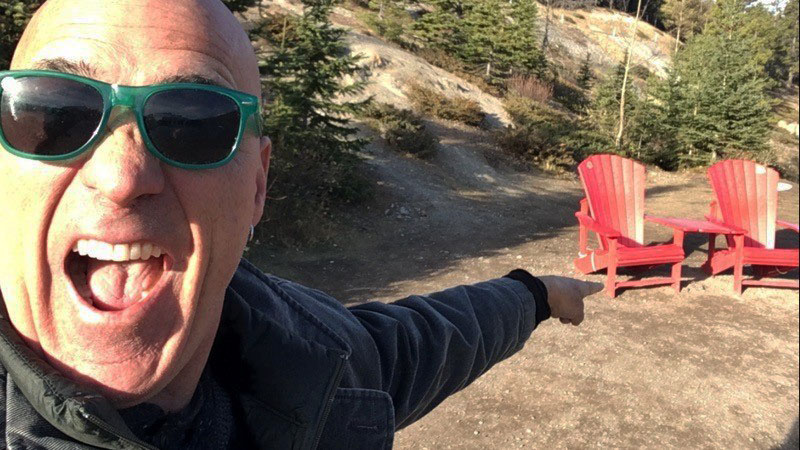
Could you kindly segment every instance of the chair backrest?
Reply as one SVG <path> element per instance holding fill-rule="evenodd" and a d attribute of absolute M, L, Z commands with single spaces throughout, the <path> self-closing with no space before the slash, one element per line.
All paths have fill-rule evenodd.
<path fill-rule="evenodd" d="M 747 231 L 745 246 L 765 248 L 775 248 L 775 241 L 778 195 L 777 187 L 780 176 L 777 171 L 752 161 L 742 160 L 726 160 L 715 164 L 708 169 L 708 176 L 716 198 L 717 207 L 723 223 L 741 228 Z"/>
<path fill-rule="evenodd" d="M 597 222 L 618 232 L 624 237 L 617 242 L 628 247 L 637 247 L 643 245 L 646 171 L 643 165 L 632 160 L 615 155 L 601 154 L 588 157 L 577 167 L 590 209 L 591 215 Z M 605 240 L 601 239 L 602 248 L 608 248 Z"/>

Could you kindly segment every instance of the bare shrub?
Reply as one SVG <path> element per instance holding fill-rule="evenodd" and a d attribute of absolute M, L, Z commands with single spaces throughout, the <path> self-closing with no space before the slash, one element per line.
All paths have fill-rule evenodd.
<path fill-rule="evenodd" d="M 422 114 L 463 123 L 473 126 L 480 126 L 483 122 L 485 114 L 477 101 L 460 96 L 449 97 L 432 89 L 423 86 L 415 83 L 411 84 L 407 95 L 417 111 Z"/>
<path fill-rule="evenodd" d="M 434 155 L 438 147 L 438 139 L 427 130 L 421 118 L 411 110 L 399 109 L 390 104 L 372 103 L 362 111 L 366 124 L 378 132 L 391 148 L 421 158 L 427 158 Z"/>
<path fill-rule="evenodd" d="M 553 88 L 552 84 L 543 81 L 531 76 L 521 76 L 517 75 L 510 78 L 508 82 L 508 91 L 514 95 L 536 101 L 540 103 L 546 104 L 553 98 Z"/>
<path fill-rule="evenodd" d="M 569 138 L 576 128 L 576 124 L 565 115 L 528 98 L 516 96 L 510 96 L 505 99 L 505 107 L 515 125 L 495 132 L 495 139 L 500 148 L 512 155 L 544 170 L 554 172 L 565 172 L 571 170 L 576 164 L 575 152 L 569 142 Z"/>

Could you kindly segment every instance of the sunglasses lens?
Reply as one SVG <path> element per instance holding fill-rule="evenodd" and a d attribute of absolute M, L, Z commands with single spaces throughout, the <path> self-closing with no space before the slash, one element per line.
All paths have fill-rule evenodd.
<path fill-rule="evenodd" d="M 53 77 L 37 77 L 15 78 L 7 77 L 0 80 L 0 130 L 7 141 L 14 150 L 36 156 L 56 156 L 69 154 L 81 148 L 93 137 L 101 122 L 104 105 L 102 95 L 93 87 L 76 81 Z"/>
<path fill-rule="evenodd" d="M 241 119 L 241 113 L 237 104 L 232 98 L 219 93 L 198 89 L 175 89 L 156 93 L 147 100 L 143 112 L 146 131 L 151 141 L 161 154 L 173 161 L 188 165 L 202 165 L 218 163 L 226 159 L 232 152 L 238 136 Z"/>

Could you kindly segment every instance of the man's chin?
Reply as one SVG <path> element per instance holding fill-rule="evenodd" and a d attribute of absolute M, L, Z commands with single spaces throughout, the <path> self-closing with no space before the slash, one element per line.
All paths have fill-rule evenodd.
<path fill-rule="evenodd" d="M 100 394 L 119 409 L 128 407 L 145 402 L 162 390 L 174 376 L 170 376 L 178 371 L 177 361 L 162 361 L 167 355 L 143 355 L 142 357 L 130 359 L 121 363 L 98 365 L 78 360 L 63 361 L 48 357 L 49 362 L 63 375 L 80 386 Z"/>

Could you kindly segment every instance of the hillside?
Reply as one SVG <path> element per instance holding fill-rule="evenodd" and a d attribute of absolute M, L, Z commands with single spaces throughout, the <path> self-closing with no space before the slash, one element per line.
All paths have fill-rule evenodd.
<path fill-rule="evenodd" d="M 378 102 L 391 104 L 401 108 L 408 108 L 407 88 L 411 80 L 449 96 L 459 95 L 477 101 L 488 115 L 489 123 L 494 126 L 506 126 L 509 122 L 500 98 L 490 95 L 474 84 L 431 64 L 422 58 L 376 36 L 359 18 L 363 13 L 351 5 L 355 10 L 337 7 L 331 17 L 334 23 L 349 30 L 347 39 L 352 53 L 364 55 L 362 78 L 370 83 L 364 95 L 373 97 Z M 600 77 L 621 62 L 633 17 L 603 8 L 593 8 L 577 10 L 565 10 L 553 8 L 548 59 L 561 76 L 572 79 L 577 71 L 577 67 L 589 52 L 593 69 Z M 664 75 L 675 43 L 673 38 L 644 21 L 638 21 L 633 63 L 659 75 Z M 273 10 L 298 14 L 302 11 L 299 1 L 279 0 L 269 4 Z M 543 6 L 538 10 L 541 17 L 546 13 Z"/>

